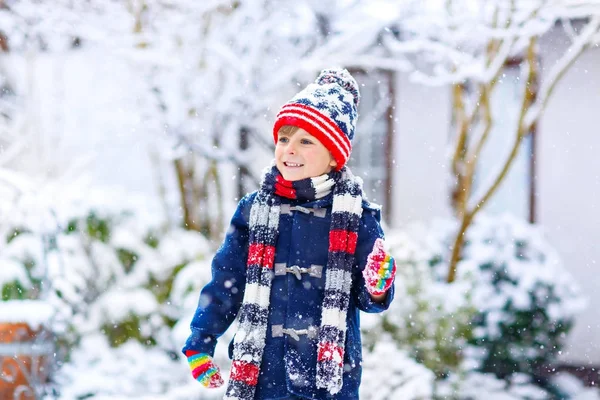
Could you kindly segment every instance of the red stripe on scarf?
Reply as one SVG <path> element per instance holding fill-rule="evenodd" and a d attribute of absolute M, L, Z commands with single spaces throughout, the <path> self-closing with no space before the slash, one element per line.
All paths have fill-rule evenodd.
<path fill-rule="evenodd" d="M 277 175 L 276 177 L 275 190 L 275 194 L 281 196 L 292 199 L 297 199 L 296 191 L 293 187 L 293 183 L 284 179 L 282 175 Z"/>
<path fill-rule="evenodd" d="M 338 365 L 343 366 L 343 357 L 344 351 L 343 347 L 337 346 L 336 344 L 329 342 L 323 343 L 318 343 L 318 361 L 328 361 L 330 360 L 338 362 Z"/>
<path fill-rule="evenodd" d="M 230 377 L 231 380 L 239 381 L 243 382 L 248 385 L 252 386 L 256 386 L 257 384 L 259 372 L 259 367 L 253 364 L 242 361 L 235 361 L 235 359 L 232 363 Z"/>
<path fill-rule="evenodd" d="M 275 255 L 275 247 L 267 245 L 260 243 L 252 243 L 249 245 L 248 260 L 248 265 L 258 265 L 271 269 L 273 268 L 274 261 Z"/>
<path fill-rule="evenodd" d="M 350 254 L 354 254 L 356 249 L 358 232 L 350 232 L 343 230 L 331 230 L 329 234 L 329 251 L 344 251 Z"/>

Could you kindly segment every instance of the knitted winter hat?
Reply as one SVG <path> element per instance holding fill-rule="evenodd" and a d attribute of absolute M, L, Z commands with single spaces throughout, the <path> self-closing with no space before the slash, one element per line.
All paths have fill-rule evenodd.
<path fill-rule="evenodd" d="M 349 159 L 352 147 L 351 142 L 353 138 L 358 115 L 357 110 L 360 98 L 358 86 L 355 80 L 346 69 L 324 69 L 315 81 L 297 94 L 283 106 L 277 116 L 273 130 L 275 143 L 277 143 L 279 130 L 282 126 L 289 125 L 296 126 L 303 129 L 315 137 L 329 150 L 337 164 L 336 170 L 340 171 Z"/>

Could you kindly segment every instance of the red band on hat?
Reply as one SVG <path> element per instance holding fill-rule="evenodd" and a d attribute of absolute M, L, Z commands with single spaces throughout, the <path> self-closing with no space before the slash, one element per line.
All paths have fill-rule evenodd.
<path fill-rule="evenodd" d="M 315 109 L 306 105 L 298 104 L 289 104 L 282 107 L 277 117 L 273 130 L 274 139 L 276 144 L 278 136 L 278 131 L 282 126 L 289 125 L 295 126 L 303 129 L 316 138 L 329 150 L 337 164 L 336 170 L 340 170 L 344 166 L 348 159 L 351 151 L 351 143 L 346 135 L 331 118 Z"/>

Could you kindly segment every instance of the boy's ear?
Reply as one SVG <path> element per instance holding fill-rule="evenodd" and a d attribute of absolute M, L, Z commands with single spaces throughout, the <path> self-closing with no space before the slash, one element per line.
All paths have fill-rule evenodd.
<path fill-rule="evenodd" d="M 334 160 L 332 156 L 330 163 L 329 164 L 329 165 L 334 168 L 336 168 L 338 164 L 337 163 L 335 159 Z"/>

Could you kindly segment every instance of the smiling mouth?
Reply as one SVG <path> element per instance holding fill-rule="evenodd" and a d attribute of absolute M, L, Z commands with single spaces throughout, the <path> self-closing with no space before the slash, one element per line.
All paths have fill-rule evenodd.
<path fill-rule="evenodd" d="M 288 162 L 284 162 L 283 164 L 287 167 L 302 167 L 303 165 L 303 164 Z"/>

